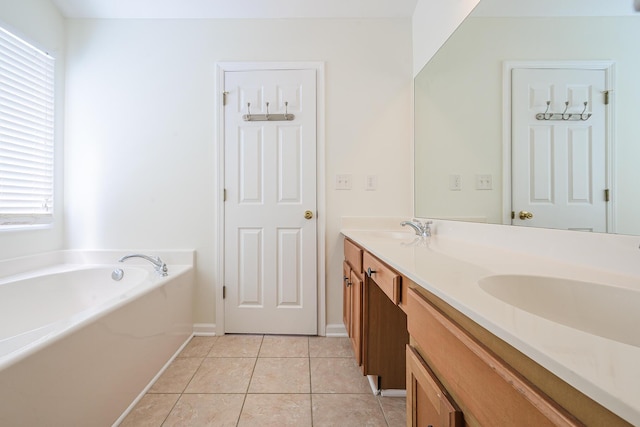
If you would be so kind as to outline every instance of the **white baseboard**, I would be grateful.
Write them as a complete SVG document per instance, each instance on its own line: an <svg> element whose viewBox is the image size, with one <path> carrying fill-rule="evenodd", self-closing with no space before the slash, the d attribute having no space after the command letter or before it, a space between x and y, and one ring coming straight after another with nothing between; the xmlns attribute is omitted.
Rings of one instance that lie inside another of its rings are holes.
<svg viewBox="0 0 640 427"><path fill-rule="evenodd" d="M193 332L195 336L217 336L216 329L216 324L210 323L197 323L193 325ZM344 325L342 324L332 324L326 326L326 337L348 337L348 334Z"/></svg>
<svg viewBox="0 0 640 427"><path fill-rule="evenodd" d="M380 394L380 391L378 385L378 376L370 375L368 375L367 378L368 381L372 391L375 396L376 394L376 396Z"/></svg>
<svg viewBox="0 0 640 427"><path fill-rule="evenodd" d="M374 375L368 375L367 379L374 395L378 396L387 397L406 397L406 389L379 389L379 377Z"/></svg>
<svg viewBox="0 0 640 427"><path fill-rule="evenodd" d="M329 337L348 337L348 334L346 329L344 325L342 324L328 324L330 325L326 325L326 336Z"/></svg>
<svg viewBox="0 0 640 427"><path fill-rule="evenodd" d="M406 397L406 390L402 389L383 389L381 390L380 391L380 395L383 397Z"/></svg>
<svg viewBox="0 0 640 427"><path fill-rule="evenodd" d="M193 332L195 336L216 336L216 326L215 324L207 323L198 323L193 325Z"/></svg>

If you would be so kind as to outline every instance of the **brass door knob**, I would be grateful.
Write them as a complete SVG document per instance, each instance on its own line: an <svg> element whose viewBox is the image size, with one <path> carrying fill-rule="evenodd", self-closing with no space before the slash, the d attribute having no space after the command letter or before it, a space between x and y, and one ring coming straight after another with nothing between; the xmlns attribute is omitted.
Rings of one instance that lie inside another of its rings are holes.
<svg viewBox="0 0 640 427"><path fill-rule="evenodd" d="M313 218L313 212L311 210L307 210L306 212L305 210L304 218L308 220Z"/></svg>
<svg viewBox="0 0 640 427"><path fill-rule="evenodd" d="M521 220L532 219L533 217L533 213L525 211L520 211L519 213L519 217Z"/></svg>

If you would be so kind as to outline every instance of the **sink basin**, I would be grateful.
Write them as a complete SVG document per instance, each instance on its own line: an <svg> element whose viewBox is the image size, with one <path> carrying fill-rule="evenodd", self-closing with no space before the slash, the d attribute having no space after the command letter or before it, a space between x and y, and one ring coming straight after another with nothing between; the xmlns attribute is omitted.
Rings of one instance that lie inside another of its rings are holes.
<svg viewBox="0 0 640 427"><path fill-rule="evenodd" d="M640 347L640 334L637 329L640 325L640 291L595 283L560 278L526 275L496 275L481 279L478 284L484 291L501 300L520 309L563 325L612 340Z"/></svg>
<svg viewBox="0 0 640 427"><path fill-rule="evenodd" d="M366 233L372 237L378 238L399 239L406 240L410 239L412 240L418 237L414 232L395 231L373 230Z"/></svg>

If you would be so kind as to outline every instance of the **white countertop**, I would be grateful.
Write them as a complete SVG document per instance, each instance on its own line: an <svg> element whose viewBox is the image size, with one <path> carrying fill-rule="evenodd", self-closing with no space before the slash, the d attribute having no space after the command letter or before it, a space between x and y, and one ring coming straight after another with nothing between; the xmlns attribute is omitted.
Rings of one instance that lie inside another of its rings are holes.
<svg viewBox="0 0 640 427"><path fill-rule="evenodd" d="M479 280L489 276L509 274L556 277L577 280L640 291L640 281L638 277L556 260L545 256L482 245L436 234L428 239L417 239L412 233L386 232L367 230L342 229L342 234L354 241L405 276L435 295L575 388L634 425L640 425L640 347L608 339L560 324L520 309L489 294L478 285ZM640 325L630 319L629 333L640 333Z"/></svg>

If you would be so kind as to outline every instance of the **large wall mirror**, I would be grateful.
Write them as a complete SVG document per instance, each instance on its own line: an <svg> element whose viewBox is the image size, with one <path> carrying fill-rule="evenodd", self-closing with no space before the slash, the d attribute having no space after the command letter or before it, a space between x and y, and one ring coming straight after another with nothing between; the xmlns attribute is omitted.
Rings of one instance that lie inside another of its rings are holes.
<svg viewBox="0 0 640 427"><path fill-rule="evenodd" d="M415 78L415 215L421 217L517 225L548 226L537 220L535 209L531 208L535 220L521 222L517 217L520 209L511 202L516 191L511 181L523 169L512 162L512 118L511 92L511 73L504 64L529 62L586 63L612 63L606 82L613 85L608 107L599 114L606 116L606 150L593 151L585 145L581 152L576 141L567 155L585 163L582 174L592 174L591 165L583 162L597 156L605 169L605 188L588 188L590 184L581 189L595 199L605 198L608 189L606 228L598 231L640 235L640 13L634 12L632 0L613 0L598 6L605 14L596 15L585 2L576 2L578 14L571 14L565 2L545 1L545 8L559 7L563 10L538 10L525 16L517 14L512 0L481 0L477 7ZM591 120L581 121L564 122L579 127L591 139ZM565 162L570 171L553 169L550 174L573 174L571 162L555 157L548 162ZM589 102L604 102L605 94L598 88ZM552 110L562 109L561 94L556 95ZM582 229L579 225L568 225L553 228ZM569 112L580 113L573 100ZM550 136L548 146L561 144ZM536 162L545 156L536 151ZM516 211L516 219L511 219L510 210ZM556 199L565 195L552 194ZM583 214L569 214L577 218Z"/></svg>

